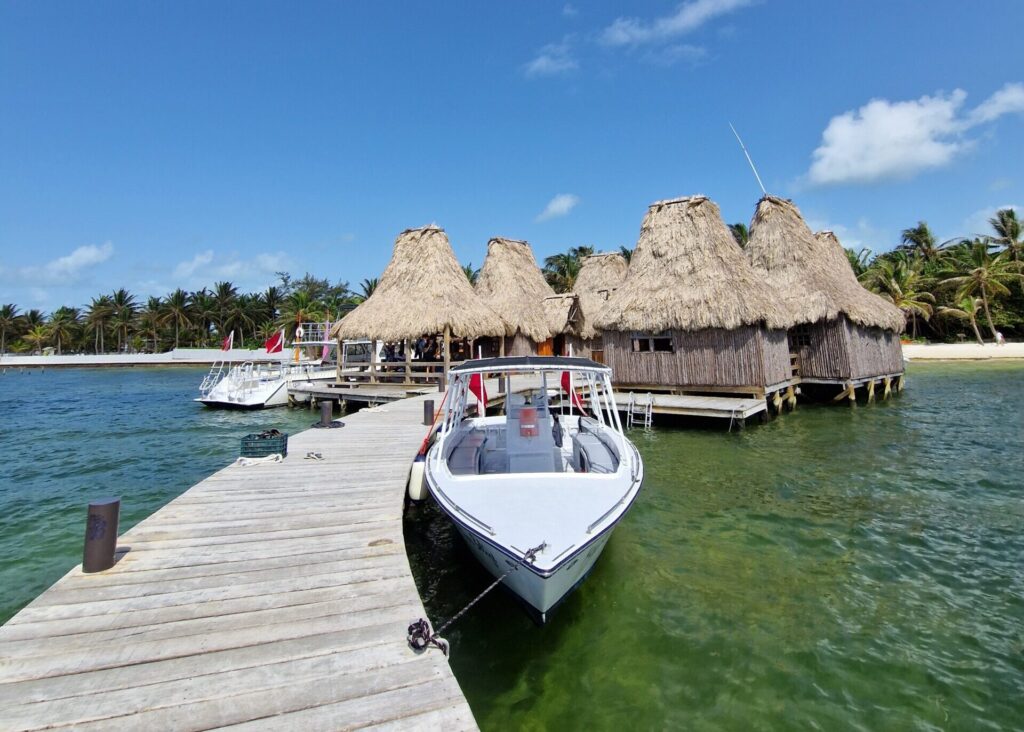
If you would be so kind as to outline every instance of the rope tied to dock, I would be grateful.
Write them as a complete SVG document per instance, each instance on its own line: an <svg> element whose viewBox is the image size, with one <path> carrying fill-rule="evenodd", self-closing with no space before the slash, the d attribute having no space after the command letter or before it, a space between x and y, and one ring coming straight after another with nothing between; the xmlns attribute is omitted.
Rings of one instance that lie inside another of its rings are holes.
<svg viewBox="0 0 1024 732"><path fill-rule="evenodd" d="M475 597L464 607L447 621L437 630L433 632L429 619L421 618L409 625L407 639L410 647L417 653L422 653L431 645L440 649L446 658L450 657L450 646L447 640L439 636L443 632L463 616L485 596L500 584L503 580L528 562L531 564L535 561L537 553L548 547L546 541L525 552L522 558Z"/></svg>

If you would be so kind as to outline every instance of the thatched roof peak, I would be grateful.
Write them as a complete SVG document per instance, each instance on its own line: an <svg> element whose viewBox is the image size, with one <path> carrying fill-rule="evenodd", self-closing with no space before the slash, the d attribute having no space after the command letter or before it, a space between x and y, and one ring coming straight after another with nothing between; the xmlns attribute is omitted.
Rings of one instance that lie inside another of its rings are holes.
<svg viewBox="0 0 1024 732"><path fill-rule="evenodd" d="M821 320L833 320L844 314L854 322L865 327L877 327L901 332L906 322L898 309L864 289L856 280L849 263L835 235L818 239L810 230L796 205L790 200L766 195L758 202L750 228L750 236L746 249L751 262L780 293L786 308L797 323L812 323Z"/></svg>
<svg viewBox="0 0 1024 732"><path fill-rule="evenodd" d="M593 338L597 333L594 324L594 320L612 293L624 281L629 266L622 254L615 252L590 255L582 259L580 270L577 275L573 290L578 296L579 316L579 335L585 339Z"/></svg>
<svg viewBox="0 0 1024 732"><path fill-rule="evenodd" d="M537 342L543 341L551 336L549 314L544 303L545 298L554 294L538 266L530 245L524 241L495 237L488 242L488 251L475 287L477 293L506 323L505 335L512 336L518 331Z"/></svg>
<svg viewBox="0 0 1024 732"><path fill-rule="evenodd" d="M439 333L448 325L454 335L462 337L494 336L504 334L506 326L503 320L477 296L455 256L445 231L435 224L419 228L405 230L396 238L393 255L372 295L332 328L332 336L340 339L367 338L398 340Z"/></svg>
<svg viewBox="0 0 1024 732"><path fill-rule="evenodd" d="M718 206L706 196L691 196L656 203L650 206L642 223L639 241L633 254L625 282L617 289L597 318L596 327L605 330L657 332L672 330L734 329L742 326L764 324L771 328L786 328L790 323L775 294L753 270L721 217Z"/></svg>

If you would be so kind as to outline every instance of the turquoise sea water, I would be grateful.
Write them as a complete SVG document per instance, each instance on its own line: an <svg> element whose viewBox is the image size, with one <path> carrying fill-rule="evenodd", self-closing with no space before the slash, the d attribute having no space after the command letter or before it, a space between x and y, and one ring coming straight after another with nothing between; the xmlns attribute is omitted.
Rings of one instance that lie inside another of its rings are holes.
<svg viewBox="0 0 1024 732"><path fill-rule="evenodd" d="M591 576L543 628L536 628L506 593L492 593L446 634L453 647L452 665L483 730L530 729L812 729L837 730L1024 729L1024 367L987 365L914 365L906 394L891 403L856 407L807 407L741 434L689 429L633 433L648 470L644 490L610 542ZM440 623L490 581L437 509L427 503L407 514L406 538L428 611Z"/></svg>
<svg viewBox="0 0 1024 732"><path fill-rule="evenodd" d="M908 391L894 402L851 408L809 407L732 436L719 429L662 429L633 435L647 463L647 481L636 505L617 530L591 576L543 628L537 628L504 592L490 594L449 632L453 667L483 729L1024 729L1024 366L970 364L912 366ZM191 402L203 372L191 369L13 370L0 377L0 455L0 620L5 620L80 560L86 502L111 493L123 495L122 531L237 456L240 436L270 426L295 433L316 419L309 411L229 412L206 410ZM432 618L442 621L490 582L437 509L426 503L410 507L405 525L411 563Z"/></svg>
<svg viewBox="0 0 1024 732"><path fill-rule="evenodd" d="M309 427L316 417L306 410L277 409L266 412L212 411L193 401L206 370L189 368L121 368L117 369L8 369L0 378L0 456L0 623L7 619L81 560L88 501L111 495L122 495L120 530L121 534L194 484L238 457L241 436L270 427L292 432Z"/></svg>

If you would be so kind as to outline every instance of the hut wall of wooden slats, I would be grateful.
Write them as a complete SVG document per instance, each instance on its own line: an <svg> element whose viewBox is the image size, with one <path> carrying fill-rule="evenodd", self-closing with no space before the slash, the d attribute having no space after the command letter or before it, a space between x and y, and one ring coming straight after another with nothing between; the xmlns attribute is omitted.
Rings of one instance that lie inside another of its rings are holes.
<svg viewBox="0 0 1024 732"><path fill-rule="evenodd" d="M844 315L833 321L820 321L808 326L803 326L809 343L799 346L801 376L806 378L843 380L857 379L903 372L902 352L898 334L877 328L867 328L850 322Z"/></svg>
<svg viewBox="0 0 1024 732"><path fill-rule="evenodd" d="M784 331L769 332L758 326L747 326L731 330L710 329L692 332L672 331L674 352L633 352L631 333L605 331L604 336L604 362L612 368L614 382L624 384L691 387L763 387L788 380L790 371L788 347Z"/></svg>
<svg viewBox="0 0 1024 732"><path fill-rule="evenodd" d="M855 379L903 372L904 368L901 344L897 334L877 328L863 328L843 318L847 334L847 339L850 344L851 378Z"/></svg>
<svg viewBox="0 0 1024 732"><path fill-rule="evenodd" d="M505 338L505 355L511 357L532 356L537 354L537 345L533 340L526 336L518 330L514 336Z"/></svg>

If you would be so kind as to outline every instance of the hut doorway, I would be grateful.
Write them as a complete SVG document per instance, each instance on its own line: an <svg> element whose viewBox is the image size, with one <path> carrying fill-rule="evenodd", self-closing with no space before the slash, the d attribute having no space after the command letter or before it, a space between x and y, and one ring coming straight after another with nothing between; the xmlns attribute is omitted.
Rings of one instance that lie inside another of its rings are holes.
<svg viewBox="0 0 1024 732"><path fill-rule="evenodd" d="M566 347L564 334L559 334L553 337L553 355L562 356L566 355Z"/></svg>
<svg viewBox="0 0 1024 732"><path fill-rule="evenodd" d="M541 342L537 343L537 356L554 356L554 344L553 339L549 338Z"/></svg>

